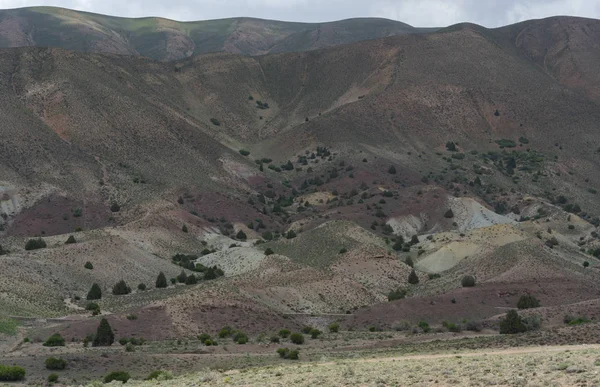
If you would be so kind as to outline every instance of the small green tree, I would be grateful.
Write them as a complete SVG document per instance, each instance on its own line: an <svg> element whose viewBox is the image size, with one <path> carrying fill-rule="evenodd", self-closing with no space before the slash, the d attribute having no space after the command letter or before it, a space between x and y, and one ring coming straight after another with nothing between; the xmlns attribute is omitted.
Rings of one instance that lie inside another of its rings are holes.
<svg viewBox="0 0 600 387"><path fill-rule="evenodd" d="M328 326L329 331L333 333L335 333L339 332L339 323L335 322Z"/></svg>
<svg viewBox="0 0 600 387"><path fill-rule="evenodd" d="M467 275L462 278L461 283L462 287L474 287L476 282L475 278L473 276Z"/></svg>
<svg viewBox="0 0 600 387"><path fill-rule="evenodd" d="M102 298L102 291L100 287L97 283L94 283L88 293L86 299L89 300L97 300Z"/></svg>
<svg viewBox="0 0 600 387"><path fill-rule="evenodd" d="M168 286L165 274L162 272L161 271L157 277L155 286L157 287L155 288L165 288Z"/></svg>
<svg viewBox="0 0 600 387"><path fill-rule="evenodd" d="M289 230L286 235L287 240L288 239L292 239L296 237L296 234L294 230Z"/></svg>
<svg viewBox="0 0 600 387"><path fill-rule="evenodd" d="M147 287L144 283L140 283L139 285L138 283L138 290L143 291L144 291L148 288Z"/></svg>
<svg viewBox="0 0 600 387"><path fill-rule="evenodd" d="M452 209L449 209L445 212L444 217L447 218L452 218L454 217L454 213L453 213Z"/></svg>
<svg viewBox="0 0 600 387"><path fill-rule="evenodd" d="M389 167L388 172L388 173L392 174L396 174L396 170L395 165L394 167L393 165Z"/></svg>
<svg viewBox="0 0 600 387"><path fill-rule="evenodd" d="M180 274L177 277L177 281L180 283L185 283L187 278L187 276L184 270L182 270Z"/></svg>
<svg viewBox="0 0 600 387"><path fill-rule="evenodd" d="M67 365L67 361L62 358L61 358L50 357L46 359L44 364L45 364L46 369L51 370L63 370L65 369Z"/></svg>
<svg viewBox="0 0 600 387"><path fill-rule="evenodd" d="M33 250L45 248L47 247L46 243L42 238L39 238L35 239L29 239L26 244L25 246L25 250Z"/></svg>
<svg viewBox="0 0 600 387"><path fill-rule="evenodd" d="M102 318L99 325L95 336L92 344L94 347L101 346L111 346L114 341L114 334L110 325L106 319Z"/></svg>
<svg viewBox="0 0 600 387"><path fill-rule="evenodd" d="M419 283L419 279L417 274L416 273L414 269L413 269L409 275L408 278L408 283L413 284L417 284Z"/></svg>
<svg viewBox="0 0 600 387"><path fill-rule="evenodd" d="M241 230L240 229L236 235L236 238L239 240L245 240L247 239L247 235Z"/></svg>
<svg viewBox="0 0 600 387"><path fill-rule="evenodd" d="M193 285L197 284L197 278L196 276L192 274L186 278L185 283L187 285Z"/></svg>
<svg viewBox="0 0 600 387"><path fill-rule="evenodd" d="M87 270L92 270L94 268L92 263L89 261L87 261L84 266L84 268L89 269Z"/></svg>
<svg viewBox="0 0 600 387"><path fill-rule="evenodd" d="M52 347L61 346L65 346L65 339L58 333L56 333L52 335L43 343L43 346Z"/></svg>
<svg viewBox="0 0 600 387"><path fill-rule="evenodd" d="M304 335L301 333L292 333L290 336L290 341L295 344L297 344L299 345L304 343Z"/></svg>
<svg viewBox="0 0 600 387"><path fill-rule="evenodd" d="M523 322L521 317L519 315L516 310L510 310L506 315L504 319L500 323L500 334L514 334L524 332L528 329Z"/></svg>
<svg viewBox="0 0 600 387"><path fill-rule="evenodd" d="M271 248L267 248L265 251L265 255L270 255L274 254L274 252Z"/></svg>
<svg viewBox="0 0 600 387"><path fill-rule="evenodd" d="M128 373L124 371L113 371L105 376L104 381L103 379L104 383L110 383L113 381L119 381L123 383L125 383L131 378L129 373Z"/></svg>
<svg viewBox="0 0 600 387"><path fill-rule="evenodd" d="M182 232L187 233L188 231L188 229L186 225L184 224L182 227Z"/></svg>
<svg viewBox="0 0 600 387"><path fill-rule="evenodd" d="M112 292L113 295L126 295L130 293L131 293L131 289L126 283L124 280L120 280L120 281L116 283L113 287Z"/></svg>
<svg viewBox="0 0 600 387"><path fill-rule="evenodd" d="M65 244L75 244L76 242L76 240L74 236L72 235L70 235L66 241Z"/></svg>
<svg viewBox="0 0 600 387"><path fill-rule="evenodd" d="M520 309L527 309L540 307L540 302L537 298L532 295L527 294L520 297L517 304L517 308Z"/></svg>

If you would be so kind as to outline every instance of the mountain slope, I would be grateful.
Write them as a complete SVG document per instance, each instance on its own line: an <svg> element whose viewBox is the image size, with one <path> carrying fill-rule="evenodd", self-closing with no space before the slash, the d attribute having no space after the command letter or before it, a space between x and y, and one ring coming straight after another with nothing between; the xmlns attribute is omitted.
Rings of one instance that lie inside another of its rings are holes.
<svg viewBox="0 0 600 387"><path fill-rule="evenodd" d="M180 22L159 18L145 18L133 19L114 17L51 7L34 7L0 11L0 47L42 46L55 47L84 52L98 52L146 56L158 60L173 60L204 53L222 51L246 55L257 55L274 52L303 51L394 35L419 32L419 30L403 23L384 19L353 19L324 23L307 23L285 22L247 18L236 18L191 22Z"/></svg>

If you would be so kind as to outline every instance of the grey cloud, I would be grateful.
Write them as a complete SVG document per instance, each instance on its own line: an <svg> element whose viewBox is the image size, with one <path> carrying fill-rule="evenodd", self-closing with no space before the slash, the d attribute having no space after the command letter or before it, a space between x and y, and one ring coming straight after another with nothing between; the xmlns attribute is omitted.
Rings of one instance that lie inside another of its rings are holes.
<svg viewBox="0 0 600 387"><path fill-rule="evenodd" d="M183 21L245 16L282 20L314 22L336 20L354 17L383 17L402 21L415 26L445 26L461 22L471 22L490 27L495 27L535 18L541 18L556 15L567 15L600 18L600 0L365 0L205 0L131 0L127 1L105 0L0 0L0 8L10 8L40 5L50 5L124 17L159 16Z"/></svg>

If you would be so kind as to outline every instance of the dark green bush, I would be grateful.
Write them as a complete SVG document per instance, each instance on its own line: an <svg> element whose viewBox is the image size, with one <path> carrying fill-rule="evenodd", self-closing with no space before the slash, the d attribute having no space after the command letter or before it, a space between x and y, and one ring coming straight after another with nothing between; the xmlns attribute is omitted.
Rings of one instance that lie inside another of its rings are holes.
<svg viewBox="0 0 600 387"><path fill-rule="evenodd" d="M56 373L53 373L49 375L47 379L49 383L56 383L58 381L59 377Z"/></svg>
<svg viewBox="0 0 600 387"><path fill-rule="evenodd" d="M407 292L405 289L401 289L399 288L395 290L390 292L388 295L388 301L392 301L405 298Z"/></svg>
<svg viewBox="0 0 600 387"><path fill-rule="evenodd" d="M292 360L298 360L299 358L299 351L297 350L291 350L287 348L278 348L276 352L278 353L281 358Z"/></svg>
<svg viewBox="0 0 600 387"><path fill-rule="evenodd" d="M210 335L206 333L203 333L198 336L198 340L202 342L203 344L206 340L210 340L212 339Z"/></svg>
<svg viewBox="0 0 600 387"><path fill-rule="evenodd" d="M118 203L114 202L111 205L110 210L115 213L120 211L120 205Z"/></svg>
<svg viewBox="0 0 600 387"><path fill-rule="evenodd" d="M62 358L61 358L50 357L46 359L44 364L45 364L46 369L51 370L63 370L65 369L67 365L67 361Z"/></svg>
<svg viewBox="0 0 600 387"><path fill-rule="evenodd" d="M310 326L304 326L301 330L301 332L305 334L309 334L310 332L313 328Z"/></svg>
<svg viewBox="0 0 600 387"><path fill-rule="evenodd" d="M76 242L76 240L74 236L72 235L70 235L66 241L65 244L75 244Z"/></svg>
<svg viewBox="0 0 600 387"><path fill-rule="evenodd" d="M219 120L215 118L211 118L210 121L213 125L218 126L222 125L221 124Z"/></svg>
<svg viewBox="0 0 600 387"><path fill-rule="evenodd" d="M469 275L463 276L461 283L462 287L474 287L476 283L476 281L474 277Z"/></svg>
<svg viewBox="0 0 600 387"><path fill-rule="evenodd" d="M156 285L155 283L156 288L165 288L168 286L166 278L163 272L160 272L158 276L157 275Z"/></svg>
<svg viewBox="0 0 600 387"><path fill-rule="evenodd" d="M125 295L131 293L131 288L127 286L126 282L123 280L118 281L113 287L112 292L113 295Z"/></svg>
<svg viewBox="0 0 600 387"><path fill-rule="evenodd" d="M516 147L516 143L512 140L506 139L501 139L495 141L499 146L501 149L506 148L512 148Z"/></svg>
<svg viewBox="0 0 600 387"><path fill-rule="evenodd" d="M286 235L287 240L288 239L292 239L296 237L296 232L295 234L294 230L289 230Z"/></svg>
<svg viewBox="0 0 600 387"><path fill-rule="evenodd" d="M129 373L128 373L124 371L113 371L105 376L103 381L105 382L103 383L109 383L113 381L120 381L124 383L125 383L131 378Z"/></svg>
<svg viewBox="0 0 600 387"><path fill-rule="evenodd" d="M233 337L234 342L235 342L238 344L246 344L248 341L249 340L247 335L244 333L240 331L236 331L238 332L234 332Z"/></svg>
<svg viewBox="0 0 600 387"><path fill-rule="evenodd" d="M227 326L225 326L220 330L219 335L218 333L219 338L224 338L229 337L232 333L233 332L231 327Z"/></svg>
<svg viewBox="0 0 600 387"><path fill-rule="evenodd" d="M448 151L455 152L457 151L456 144L453 142L450 141L446 143L446 148Z"/></svg>
<svg viewBox="0 0 600 387"><path fill-rule="evenodd" d="M312 337L310 338L315 339L323 333L319 330L315 328L312 328L308 333Z"/></svg>
<svg viewBox="0 0 600 387"><path fill-rule="evenodd" d="M341 248L339 252L339 254L345 254L347 251L347 249L345 248Z"/></svg>
<svg viewBox="0 0 600 387"><path fill-rule="evenodd" d="M339 332L339 323L335 322L328 326L329 331L333 333L335 333Z"/></svg>
<svg viewBox="0 0 600 387"><path fill-rule="evenodd" d="M445 212L444 217L447 218L453 218L454 216L453 210L449 209Z"/></svg>
<svg viewBox="0 0 600 387"><path fill-rule="evenodd" d="M265 255L270 255L274 254L274 252L271 248L267 248L265 251Z"/></svg>
<svg viewBox="0 0 600 387"><path fill-rule="evenodd" d="M419 283L419 279L417 274L416 273L414 269L410 272L410 273L408 277L408 283L411 284L417 284Z"/></svg>
<svg viewBox="0 0 600 387"><path fill-rule="evenodd" d="M61 346L65 346L65 339L58 333L56 333L52 335L42 344L45 346L50 347Z"/></svg>
<svg viewBox="0 0 600 387"><path fill-rule="evenodd" d="M98 325L97 331L92 344L94 347L101 346L111 346L114 341L114 334L111 327L107 320L104 317L100 322L99 327Z"/></svg>
<svg viewBox="0 0 600 387"><path fill-rule="evenodd" d="M291 331L287 329L284 328L279 331L279 336L283 338L288 338L291 333Z"/></svg>
<svg viewBox="0 0 600 387"><path fill-rule="evenodd" d="M139 283L141 284L138 284L137 288L139 289L137 290L144 291L148 288L147 287L144 283Z"/></svg>
<svg viewBox="0 0 600 387"><path fill-rule="evenodd" d="M527 309L540 307L540 302L537 298L532 295L527 294L520 297L517 304L517 308L520 309Z"/></svg>
<svg viewBox="0 0 600 387"><path fill-rule="evenodd" d="M247 239L247 235L241 230L240 229L236 235L236 238L239 240L245 240Z"/></svg>
<svg viewBox="0 0 600 387"><path fill-rule="evenodd" d="M394 167L393 165L389 167L388 172L388 173L392 174L396 174L396 172L395 165Z"/></svg>
<svg viewBox="0 0 600 387"><path fill-rule="evenodd" d="M29 239L26 244L25 246L25 250L33 250L45 248L47 247L46 243L42 238L39 238L35 239Z"/></svg>
<svg viewBox="0 0 600 387"><path fill-rule="evenodd" d="M87 295L86 299L89 300L94 300L101 299L102 297L102 293L101 289L97 283L94 283L91 288Z"/></svg>
<svg viewBox="0 0 600 387"><path fill-rule="evenodd" d="M197 278L196 276L192 274L186 278L185 283L187 285L193 285L197 284Z"/></svg>
<svg viewBox="0 0 600 387"><path fill-rule="evenodd" d="M15 366L8 366L0 364L0 381L17 381L24 380L25 376L25 369L21 367Z"/></svg>
<svg viewBox="0 0 600 387"><path fill-rule="evenodd" d="M428 323L427 322L422 320L418 323L418 327L422 329L424 333L426 333L430 332L431 329Z"/></svg>
<svg viewBox="0 0 600 387"><path fill-rule="evenodd" d="M290 341L295 344L297 344L299 345L304 343L304 335L301 333L292 333L290 336Z"/></svg>
<svg viewBox="0 0 600 387"><path fill-rule="evenodd" d="M89 269L87 270L92 270L94 268L92 263L89 261L87 261L84 266L84 268Z"/></svg>
<svg viewBox="0 0 600 387"><path fill-rule="evenodd" d="M250 153L249 151L244 149L240 149L239 152L240 154L244 156L248 156Z"/></svg>
<svg viewBox="0 0 600 387"><path fill-rule="evenodd" d="M525 332L527 328L522 319L519 315L516 310L510 310L506 315L504 319L500 323L500 334L515 334Z"/></svg>
<svg viewBox="0 0 600 387"><path fill-rule="evenodd" d="M184 224L182 227L182 232L187 233L188 231L188 229L186 225Z"/></svg>

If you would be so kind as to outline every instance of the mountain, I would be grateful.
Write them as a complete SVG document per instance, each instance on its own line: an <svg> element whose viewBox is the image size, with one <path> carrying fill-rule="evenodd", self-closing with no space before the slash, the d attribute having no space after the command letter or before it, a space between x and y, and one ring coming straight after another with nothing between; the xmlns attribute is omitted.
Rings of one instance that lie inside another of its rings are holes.
<svg viewBox="0 0 600 387"><path fill-rule="evenodd" d="M415 33L428 30L415 28L403 23L386 19L364 18L322 23L305 23L285 22L248 18L236 18L191 22L181 22L160 18L144 18L134 19L114 17L51 7L34 7L0 11L0 47L17 47L30 46L55 47L84 52L95 52L145 56L157 60L168 61L205 53L223 51L238 54L247 55L310 50L395 35Z"/></svg>
<svg viewBox="0 0 600 387"><path fill-rule="evenodd" d="M526 313L539 313L548 331L565 329L564 316L600 317L600 237L600 176L599 103L595 86L598 20L563 17L526 22L493 30L465 23L427 34L406 34L307 51L250 56L219 52L164 62L134 55L85 53L57 48L25 47L0 50L0 274L0 310L17 317L78 316L43 327L45 336L59 331L67 338L85 338L96 325L95 317L84 317L86 302L81 299L96 282L105 293L98 305L122 337L140 335L152 340L168 340L208 333L215 336L227 324L253 335L315 324L322 330L337 321L343 330L391 330L402 318L410 328L425 320L442 331L449 321L477 321L493 335L500 317L524 295L535 295L544 307ZM111 295L111 287L123 278L134 290L130 295ZM170 280L167 289L153 286L160 271ZM29 239L42 238L46 248L26 249ZM181 284L183 275L197 275L199 283ZM463 286L463 278L473 276L476 286ZM72 234L77 243L65 243Z"/></svg>

